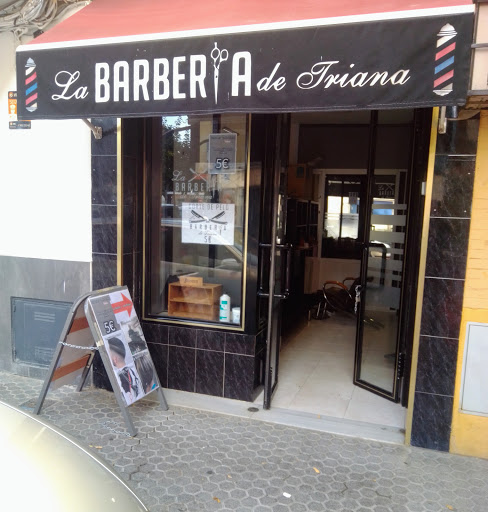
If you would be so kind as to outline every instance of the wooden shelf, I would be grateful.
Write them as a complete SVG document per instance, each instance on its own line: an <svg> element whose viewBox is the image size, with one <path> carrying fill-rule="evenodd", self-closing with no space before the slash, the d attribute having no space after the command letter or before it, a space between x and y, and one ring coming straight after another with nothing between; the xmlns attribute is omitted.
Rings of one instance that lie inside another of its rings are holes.
<svg viewBox="0 0 488 512"><path fill-rule="evenodd" d="M191 285L184 285L180 283L170 283L168 293L168 314L171 316L199 319L211 321L217 321L219 314L219 301L223 288L221 284L204 284L199 286Z"/></svg>

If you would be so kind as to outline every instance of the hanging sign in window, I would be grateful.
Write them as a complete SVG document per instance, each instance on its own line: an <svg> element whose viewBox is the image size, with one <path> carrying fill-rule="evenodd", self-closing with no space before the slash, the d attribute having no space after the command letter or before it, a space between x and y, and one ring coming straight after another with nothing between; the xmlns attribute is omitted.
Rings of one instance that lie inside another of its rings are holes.
<svg viewBox="0 0 488 512"><path fill-rule="evenodd" d="M191 243L211 245L234 245L235 205L224 203L182 203L182 243Z"/></svg>
<svg viewBox="0 0 488 512"><path fill-rule="evenodd" d="M208 158L208 172L211 174L232 174L236 172L236 157L237 137L237 133L218 133L209 135Z"/></svg>

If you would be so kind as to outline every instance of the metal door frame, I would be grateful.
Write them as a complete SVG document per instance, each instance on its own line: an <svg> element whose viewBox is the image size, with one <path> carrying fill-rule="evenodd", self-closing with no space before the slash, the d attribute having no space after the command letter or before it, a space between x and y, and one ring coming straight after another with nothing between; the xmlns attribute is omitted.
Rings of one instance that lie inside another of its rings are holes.
<svg viewBox="0 0 488 512"><path fill-rule="evenodd" d="M412 197L416 192L414 188L414 183L418 171L414 167L414 155L416 151L415 145L418 119L416 114L412 123L411 156L407 176L407 181L405 185L407 193L407 218L401 290L400 294L399 321L396 334L395 355L395 361L392 392L390 393L386 390L359 378L361 369L363 333L364 329L365 302L363 298L366 285L368 266L368 256L370 244L370 230L374 188L378 117L378 111L371 111L368 152L367 179L364 222L364 238L362 242L360 277L361 281L360 300L358 305L353 383L358 386L391 401L398 403L401 398L400 394L405 371L405 365L407 353L406 340L408 333L402 335L402 330L409 327L404 324L405 308L411 307L411 302L405 294L407 278L410 279L410 273L416 270L411 268L411 264L418 268L418 260L410 261L409 241L411 237L409 226L416 214L410 207L413 201Z"/></svg>
<svg viewBox="0 0 488 512"><path fill-rule="evenodd" d="M264 257L265 251L269 251L270 264L267 293L261 290L257 293L259 297L268 299L267 310L266 343L266 353L264 377L264 386L263 409L270 409L272 396L278 384L279 356L281 336L281 301L286 300L289 295L290 282L291 246L282 240L277 238L277 229L280 211L281 210L283 229L286 225L286 172L282 172L287 160L287 154L283 154L288 147L289 133L284 127L289 125L289 114L277 114L276 119L276 129L273 147L273 163L272 167L273 177L271 182L272 190L272 208L270 241L266 243L260 243L261 257ZM278 253L280 258L286 257L286 264L280 266L279 271L283 274L280 281L285 287L276 293L276 275L277 269L276 260ZM280 205L280 195L284 188L283 198ZM275 353L275 360L271 361Z"/></svg>

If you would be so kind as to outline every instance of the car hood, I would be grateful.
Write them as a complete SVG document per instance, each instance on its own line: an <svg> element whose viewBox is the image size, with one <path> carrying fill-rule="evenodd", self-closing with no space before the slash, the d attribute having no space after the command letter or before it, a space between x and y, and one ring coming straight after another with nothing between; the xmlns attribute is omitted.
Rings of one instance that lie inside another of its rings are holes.
<svg viewBox="0 0 488 512"><path fill-rule="evenodd" d="M99 458L81 445L72 437L41 420L0 401L0 455L2 462L2 491L0 495L0 509L20 511L79 512L105 512L148 511L145 506L115 472Z"/></svg>

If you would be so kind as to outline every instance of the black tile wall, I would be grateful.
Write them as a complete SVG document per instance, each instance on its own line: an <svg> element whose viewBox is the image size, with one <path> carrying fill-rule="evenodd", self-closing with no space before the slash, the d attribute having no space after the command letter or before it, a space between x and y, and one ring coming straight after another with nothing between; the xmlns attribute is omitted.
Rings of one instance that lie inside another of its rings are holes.
<svg viewBox="0 0 488 512"><path fill-rule="evenodd" d="M252 401L252 395L254 380L254 357L234 354L226 352L225 357L224 395L223 397L248 401Z"/></svg>
<svg viewBox="0 0 488 512"><path fill-rule="evenodd" d="M255 351L255 337L251 335L231 333L226 333L225 346L225 352L229 353L247 355L254 355Z"/></svg>
<svg viewBox="0 0 488 512"><path fill-rule="evenodd" d="M461 121L448 121L446 133L437 137L436 155L476 155L479 119L473 117L472 119Z"/></svg>
<svg viewBox="0 0 488 512"><path fill-rule="evenodd" d="M92 207L92 250L95 253L110 254L117 254L117 207L115 206L94 204Z"/></svg>
<svg viewBox="0 0 488 512"><path fill-rule="evenodd" d="M460 326L464 286L464 280L459 280L436 278L425 278L424 293L422 312L421 329L421 334L425 335L452 338L458 338Z"/></svg>
<svg viewBox="0 0 488 512"><path fill-rule="evenodd" d="M169 347L168 345L158 344L147 342L148 348L153 360L153 362L161 384L164 387L168 387L168 369Z"/></svg>
<svg viewBox="0 0 488 512"><path fill-rule="evenodd" d="M94 125L102 128L103 136L101 140L97 140L92 136L92 147L91 149L92 155L97 156L101 155L104 156L117 154L117 123L115 118L92 118L91 121Z"/></svg>
<svg viewBox="0 0 488 512"><path fill-rule="evenodd" d="M417 370L411 441L412 445L444 451L449 450L454 388L465 277L475 167L478 120L472 119L467 121L448 122L447 134L438 136L434 173L426 267Z"/></svg>
<svg viewBox="0 0 488 512"><path fill-rule="evenodd" d="M458 350L458 340L436 337L420 336L416 389L418 392L449 396L453 396L454 392L454 380L453 376L455 375Z"/></svg>
<svg viewBox="0 0 488 512"><path fill-rule="evenodd" d="M431 205L431 217L470 218L474 179L475 161L475 156L465 156L437 155L435 162L434 178L433 185Z"/></svg>
<svg viewBox="0 0 488 512"><path fill-rule="evenodd" d="M469 219L447 218L431 218L430 223L426 269L426 277L440 277L458 279L464 279L466 268L470 221Z"/></svg>
<svg viewBox="0 0 488 512"><path fill-rule="evenodd" d="M224 352L225 348L225 336L226 336L224 332L204 330L200 328L197 332L197 347L198 349L218 351L219 352Z"/></svg>
<svg viewBox="0 0 488 512"><path fill-rule="evenodd" d="M92 289L96 290L116 285L117 279L117 256L109 254L92 254Z"/></svg>
<svg viewBox="0 0 488 512"><path fill-rule="evenodd" d="M168 326L157 323L151 322L142 322L142 328L147 342L159 344L168 344Z"/></svg>
<svg viewBox="0 0 488 512"><path fill-rule="evenodd" d="M102 126L103 136L101 140L97 140L92 136L91 150L92 154L92 250L93 254L92 265L92 289L97 289L115 285L117 280L117 147L117 118L96 118L91 121L95 126Z"/></svg>
<svg viewBox="0 0 488 512"><path fill-rule="evenodd" d="M169 344L178 346L194 348L196 347L197 330L192 328L169 327Z"/></svg>
<svg viewBox="0 0 488 512"><path fill-rule="evenodd" d="M224 357L225 353L205 350L196 350L196 379L195 392L205 394L216 396L223 396Z"/></svg>
<svg viewBox="0 0 488 512"><path fill-rule="evenodd" d="M142 186L143 180L143 158L144 152L143 143L144 119L122 119L121 124L122 150L122 186L123 226L122 249L124 257L122 272L123 283L129 287L135 307L140 315L142 312L142 249L142 232L144 211Z"/></svg>
<svg viewBox="0 0 488 512"><path fill-rule="evenodd" d="M441 451L448 451L450 439L453 397L415 392L415 398L413 416L411 444L416 446L433 449Z"/></svg>
<svg viewBox="0 0 488 512"><path fill-rule="evenodd" d="M92 289L95 290L117 285L117 134L117 120L113 118L95 118L91 120L94 125L102 127L103 135L102 139L96 140L92 134L91 153L92 174L91 172L92 186ZM103 389L112 390L109 380L99 355L96 354L93 364L93 381L95 386Z"/></svg>
<svg viewBox="0 0 488 512"><path fill-rule="evenodd" d="M92 204L117 206L117 156L92 156Z"/></svg>
<svg viewBox="0 0 488 512"><path fill-rule="evenodd" d="M188 327L170 326L153 322L142 322L142 327L162 385L174 389L250 401L263 381L265 345L261 335L257 337L221 331Z"/></svg>
<svg viewBox="0 0 488 512"><path fill-rule="evenodd" d="M168 388L192 392L195 392L195 385L196 355L194 349L169 345L168 366Z"/></svg>

